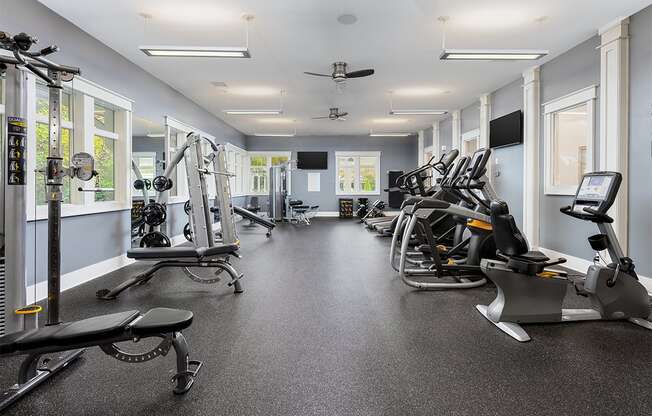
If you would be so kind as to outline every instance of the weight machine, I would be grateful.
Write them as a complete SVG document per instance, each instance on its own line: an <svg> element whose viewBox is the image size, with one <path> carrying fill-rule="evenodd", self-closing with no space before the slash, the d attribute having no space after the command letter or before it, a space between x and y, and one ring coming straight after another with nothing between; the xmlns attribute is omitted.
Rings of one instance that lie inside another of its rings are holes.
<svg viewBox="0 0 652 416"><path fill-rule="evenodd" d="M195 247L170 247L169 239L158 231L146 234L143 238L158 233L166 239L166 246L144 247L131 249L127 253L128 257L136 260L156 262L151 268L125 281L112 289L100 289L96 294L99 299L111 300L130 287L144 284L150 281L158 270L171 267L182 268L185 274L192 280L199 283L210 284L221 281L223 272L229 276L228 287L234 286L234 293L242 293L243 289L240 280L244 275L237 271L230 262L231 256L238 257L239 243L235 227L234 217L228 178L232 175L227 172L225 147L195 133L188 133L186 142L175 152L163 175L154 179L154 188L165 189L157 195L156 203L147 205L164 207L167 200L167 191L172 187L170 178L179 163L185 162L190 199L184 208L190 219L186 238L193 243ZM207 177L212 177L215 183L216 197L212 207L208 194ZM220 213L220 226L219 237L214 229L213 210ZM208 145L210 151L204 156L204 145Z"/></svg>
<svg viewBox="0 0 652 416"><path fill-rule="evenodd" d="M5 284L0 286L0 299L6 300L1 312L0 356L26 355L20 368L17 383L0 395L0 412L79 358L87 347L97 346L108 355L125 362L138 363L166 355L172 347L176 353L177 372L172 379L176 384L174 392L181 395L191 389L202 362L189 360L189 348L181 331L192 324L193 315L190 311L162 308L154 308L143 314L135 310L93 317L79 321L62 322L60 314L61 258L61 213L63 182L65 176L85 181L91 180L95 175L93 157L86 153L78 153L72 156L69 167L64 166L61 144L61 113L62 83L70 81L81 72L78 68L55 64L44 57L58 51L57 46L50 46L38 51L30 51L37 40L23 33L14 36L0 31L0 49L10 52L12 56L0 55L0 72L7 76L7 123L6 136L2 138L3 157L7 162L6 180L0 181L5 198L2 213L5 227L4 242ZM48 213L47 218L47 285L48 289L46 326L39 328L36 314L43 308L35 305L25 307L28 299L25 286L26 268L26 180L29 173L26 169L27 122L25 116L28 112L27 81L24 73L31 73L46 82L49 92L49 149L46 164L36 172L45 176ZM158 337L163 340L154 348L143 353L123 351L116 343L128 341L136 342L149 337ZM30 315L33 319L22 319Z"/></svg>

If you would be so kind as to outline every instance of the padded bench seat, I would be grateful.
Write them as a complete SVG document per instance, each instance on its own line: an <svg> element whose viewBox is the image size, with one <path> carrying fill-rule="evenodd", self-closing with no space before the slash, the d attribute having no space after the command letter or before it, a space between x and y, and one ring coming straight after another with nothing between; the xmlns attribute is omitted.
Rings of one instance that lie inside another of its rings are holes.
<svg viewBox="0 0 652 416"><path fill-rule="evenodd" d="M227 244L213 247L198 248L192 247L163 247L141 248L135 248L127 250L127 257L134 259L153 259L151 260L162 259L191 258L200 259L206 257L210 257L223 254L232 254L237 252L240 247L236 244Z"/></svg>
<svg viewBox="0 0 652 416"><path fill-rule="evenodd" d="M56 325L16 332L0 338L0 354L8 354L48 347L74 348L76 345L92 343L99 345L108 340L123 336L128 339L135 335L140 336L176 332L186 328L192 323L193 315L191 311L163 308L154 308L147 312L130 329L129 325L142 315L135 310L93 317L78 321L68 322Z"/></svg>

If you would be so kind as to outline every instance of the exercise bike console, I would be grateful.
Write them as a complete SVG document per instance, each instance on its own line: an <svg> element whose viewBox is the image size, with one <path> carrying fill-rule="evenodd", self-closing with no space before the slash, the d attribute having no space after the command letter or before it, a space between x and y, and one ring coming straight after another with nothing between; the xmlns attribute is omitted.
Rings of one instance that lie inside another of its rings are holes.
<svg viewBox="0 0 652 416"><path fill-rule="evenodd" d="M606 214L606 213L613 204L623 178L619 172L594 172L585 174L575 196L572 205L561 208L560 211L565 214L573 217L598 223L612 223L613 219Z"/></svg>

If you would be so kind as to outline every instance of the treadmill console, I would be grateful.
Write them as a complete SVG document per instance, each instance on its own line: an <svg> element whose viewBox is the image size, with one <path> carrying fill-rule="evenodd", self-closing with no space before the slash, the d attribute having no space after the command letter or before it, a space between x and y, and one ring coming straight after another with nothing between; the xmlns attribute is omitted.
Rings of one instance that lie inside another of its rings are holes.
<svg viewBox="0 0 652 416"><path fill-rule="evenodd" d="M584 216L592 215L584 209L589 207L589 209L600 215L604 215L612 205L618 192L622 179L621 173L616 172L594 172L585 174L577 191L571 207L571 212Z"/></svg>

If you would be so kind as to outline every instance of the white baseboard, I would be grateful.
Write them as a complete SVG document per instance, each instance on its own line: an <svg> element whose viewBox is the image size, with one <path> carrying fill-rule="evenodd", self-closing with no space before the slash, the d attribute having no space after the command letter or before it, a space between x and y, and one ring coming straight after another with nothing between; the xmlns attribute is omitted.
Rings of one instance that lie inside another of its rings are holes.
<svg viewBox="0 0 652 416"><path fill-rule="evenodd" d="M111 258L73 271L62 275L61 278L61 292L65 291L80 285L91 281L97 278L126 266L134 263L136 260L127 258L126 253L125 254ZM26 304L34 303L47 298L47 280L26 287ZM170 239L173 246L178 245L187 241L182 233Z"/></svg>
<svg viewBox="0 0 652 416"><path fill-rule="evenodd" d="M592 265L593 262L585 259L569 255L545 248L539 246L538 250L544 253L544 254L552 259L559 258L565 258L567 261L563 266L579 272L586 273L588 267ZM652 295L652 278L638 275L640 282L647 290L650 295Z"/></svg>
<svg viewBox="0 0 652 416"><path fill-rule="evenodd" d="M62 275L61 278L61 290L62 292L95 279L106 274L126 266L135 262L135 260L127 258L126 253L82 268ZM47 280L26 287L26 298L27 304L34 303L47 298Z"/></svg>

